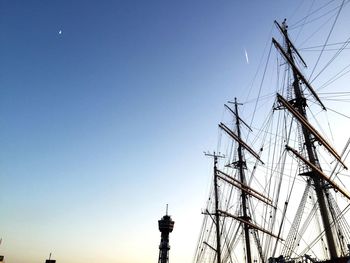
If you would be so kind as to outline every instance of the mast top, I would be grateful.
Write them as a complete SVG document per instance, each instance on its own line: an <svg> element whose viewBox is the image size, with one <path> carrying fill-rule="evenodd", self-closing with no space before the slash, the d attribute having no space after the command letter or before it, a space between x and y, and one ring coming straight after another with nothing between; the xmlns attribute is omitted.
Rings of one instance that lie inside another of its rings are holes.
<svg viewBox="0 0 350 263"><path fill-rule="evenodd" d="M285 18L282 23L282 30L285 32L287 32L288 26L286 22L286 18Z"/></svg>
<svg viewBox="0 0 350 263"><path fill-rule="evenodd" d="M234 101L229 101L227 102L233 104L238 105L243 105L243 103L238 103L237 99L235 96Z"/></svg>

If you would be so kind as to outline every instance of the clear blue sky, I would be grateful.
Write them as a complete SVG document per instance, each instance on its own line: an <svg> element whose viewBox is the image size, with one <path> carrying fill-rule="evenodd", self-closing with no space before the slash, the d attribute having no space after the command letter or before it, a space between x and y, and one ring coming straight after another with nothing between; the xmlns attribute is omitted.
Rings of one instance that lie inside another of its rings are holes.
<svg viewBox="0 0 350 263"><path fill-rule="evenodd" d="M8 263L43 262L51 251L58 263L88 262L149 263L157 261L160 235L157 228L157 220L164 214L166 202L176 223L171 238L171 263L191 262L201 222L201 209L204 205L210 178L210 160L204 158L202 151L216 149L217 124L223 111L222 104L228 100L245 95L273 26L273 19L281 20L286 17L302 17L295 12L302 1L273 0L259 1L158 1L154 0L108 1L30 1L0 0L0 7L0 202L0 235L3 239L0 251ZM250 58L247 64L244 49ZM306 7L313 1L306 1Z"/></svg>

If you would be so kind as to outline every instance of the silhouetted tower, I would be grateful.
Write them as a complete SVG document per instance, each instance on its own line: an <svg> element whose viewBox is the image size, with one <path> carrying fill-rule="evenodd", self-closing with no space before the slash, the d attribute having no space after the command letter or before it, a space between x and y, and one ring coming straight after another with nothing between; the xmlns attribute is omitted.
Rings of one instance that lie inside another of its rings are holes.
<svg viewBox="0 0 350 263"><path fill-rule="evenodd" d="M168 263L169 261L169 252L170 248L169 241L169 233L171 233L174 227L174 223L175 223L168 214L168 206L167 204L166 211L166 215L164 215L162 219L158 221L159 229L161 233L161 239L159 247L159 258L158 263Z"/></svg>
<svg viewBox="0 0 350 263"><path fill-rule="evenodd" d="M50 252L49 259L46 260L45 263L56 263L56 260L51 259L52 252L51 254Z"/></svg>

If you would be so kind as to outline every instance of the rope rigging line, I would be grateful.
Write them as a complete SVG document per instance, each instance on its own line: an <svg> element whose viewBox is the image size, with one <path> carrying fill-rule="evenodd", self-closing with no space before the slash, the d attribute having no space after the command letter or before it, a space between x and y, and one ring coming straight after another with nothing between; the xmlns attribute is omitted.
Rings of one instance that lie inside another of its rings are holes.
<svg viewBox="0 0 350 263"><path fill-rule="evenodd" d="M350 204L348 204L341 212L338 217L337 219L336 217L336 221L338 221L345 216L345 214L349 211L350 207ZM311 242L309 246L312 248L325 234L325 230L324 230L312 241L314 242ZM308 252L307 248L303 250L301 254L306 254ZM331 228L334 224L334 221L332 222L331 223Z"/></svg>
<svg viewBox="0 0 350 263"><path fill-rule="evenodd" d="M258 103L262 88L266 73L268 64L269 62L270 57L272 48L272 44L271 42L270 47L267 59L263 73L262 79L259 87L258 95L254 108L252 118L250 123L250 127L251 126L255 117L255 115Z"/></svg>
<svg viewBox="0 0 350 263"><path fill-rule="evenodd" d="M253 88L254 83L260 70L262 64L264 60L263 59L265 55L268 45L269 44L271 39L274 26L275 25L271 25L271 27L269 35L267 41L266 41L263 53L261 57L257 68L253 78L251 82L247 96L245 100L249 97L251 92Z"/></svg>
<svg viewBox="0 0 350 263"><path fill-rule="evenodd" d="M304 52L318 52L322 51L321 49L317 49L313 50L304 50ZM332 48L328 49L324 49L323 51L325 52L328 51L338 51L340 50L335 48ZM344 48L341 50L349 50L350 48Z"/></svg>
<svg viewBox="0 0 350 263"><path fill-rule="evenodd" d="M342 116L346 118L350 119L350 116L348 116L335 110L331 109L332 108L327 107L327 110L329 110Z"/></svg>
<svg viewBox="0 0 350 263"><path fill-rule="evenodd" d="M330 123L329 121L328 114L326 115L328 128L331 136L332 141L333 145L335 141L334 138Z"/></svg>
<svg viewBox="0 0 350 263"><path fill-rule="evenodd" d="M309 78L309 80L310 80L322 56L325 46L328 42L331 35L334 29L335 25L338 20L340 14L344 5L345 1L346 0L343 0L336 15L335 19L333 23L329 33L327 37L324 45L323 46L322 50L319 55L314 67ZM315 81L315 77L311 82L311 84L314 79ZM317 74L316 78L318 76Z"/></svg>
<svg viewBox="0 0 350 263"><path fill-rule="evenodd" d="M348 40L343 42L338 42L325 45L325 46L329 47L327 46L332 46L343 45L347 43L348 42L350 41ZM324 45L316 45L318 46L313 46L309 47L301 48L298 50L303 50L303 51L311 49L320 48L324 47L322 46ZM338 50L337 48L336 50Z"/></svg>
<svg viewBox="0 0 350 263"><path fill-rule="evenodd" d="M323 100L335 102L340 102L349 103L350 101L350 99L328 99L324 98Z"/></svg>
<svg viewBox="0 0 350 263"><path fill-rule="evenodd" d="M323 134L324 138L328 141L330 141L327 135L326 134L326 133L322 127L316 116L320 114L322 111L319 112L315 114L310 109L309 114L311 114L312 118L315 122L317 126L315 126L315 128L318 127L318 130Z"/></svg>
<svg viewBox="0 0 350 263"><path fill-rule="evenodd" d="M314 31L312 34L308 34L308 37L299 45L302 46L306 43L313 37L314 37L315 34L321 31L321 28L322 30L324 26L327 25L332 18L334 16L331 16L325 21L315 30Z"/></svg>
<svg viewBox="0 0 350 263"><path fill-rule="evenodd" d="M318 8L306 16L305 16L293 24L291 25L289 25L289 29L292 30L300 26L303 26L301 25L297 25L301 23L306 19L314 14L318 12L324 8L329 5L333 2L337 0L332 0L322 6Z"/></svg>
<svg viewBox="0 0 350 263"><path fill-rule="evenodd" d="M260 96L260 101L264 100L268 100L275 97L275 93L270 93ZM257 100L259 99L257 97L253 98L242 103L245 104L256 103L256 99Z"/></svg>
<svg viewBox="0 0 350 263"><path fill-rule="evenodd" d="M311 11L315 2L315 0L313 0L311 5L310 6L308 10L307 15L303 21L303 24L301 25L299 30L296 36L295 40L297 40L304 27L304 25L305 25Z"/></svg>
<svg viewBox="0 0 350 263"><path fill-rule="evenodd" d="M340 54L347 46L350 42L350 36L345 43L336 53L330 60L322 69L315 77L315 78L310 81L312 82L328 67ZM345 67L346 68L349 66Z"/></svg>
<svg viewBox="0 0 350 263"><path fill-rule="evenodd" d="M305 1L306 0L301 0L303 1L300 1L299 5L294 9L293 13L289 16L287 16L291 18L290 19L294 18L295 15L299 13L300 8L301 8Z"/></svg>
<svg viewBox="0 0 350 263"><path fill-rule="evenodd" d="M324 92L320 93L317 94L321 95L326 95L328 97L333 97L350 96L350 92ZM329 96L332 95L334 96Z"/></svg>
<svg viewBox="0 0 350 263"><path fill-rule="evenodd" d="M329 176L330 180L334 180L332 179L337 178L341 185L345 188L347 188L340 178L338 176L342 170L340 166L339 168L339 163L338 161ZM349 150L346 154L346 152L349 146L350 140L350 138L349 138L341 154L342 159L345 160L346 160L349 154ZM344 156L345 154L345 158Z"/></svg>
<svg viewBox="0 0 350 263"><path fill-rule="evenodd" d="M302 28L306 25L316 21L320 19L325 17L333 12L334 12L340 7L338 6L334 8L319 16L313 19L308 21L298 27Z"/></svg>
<svg viewBox="0 0 350 263"><path fill-rule="evenodd" d="M348 94L344 94L342 95L329 95L319 96L323 99L321 100L337 101L342 102L342 101L344 102L348 102L350 99L350 95ZM331 92L330 94L332 94Z"/></svg>
<svg viewBox="0 0 350 263"><path fill-rule="evenodd" d="M350 68L349 70L345 70L350 67L350 64L346 66L339 72L334 76L331 78L318 89L319 90L320 90L328 86L333 83L337 80L345 75L350 72Z"/></svg>

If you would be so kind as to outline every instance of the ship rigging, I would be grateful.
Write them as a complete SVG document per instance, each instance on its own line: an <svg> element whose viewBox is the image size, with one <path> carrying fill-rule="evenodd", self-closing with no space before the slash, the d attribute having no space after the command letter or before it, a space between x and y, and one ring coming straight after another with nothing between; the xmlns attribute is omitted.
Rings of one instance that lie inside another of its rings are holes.
<svg viewBox="0 0 350 263"><path fill-rule="evenodd" d="M310 79L303 73L306 63L289 36L286 20L281 23L274 22L283 39L283 44L272 37L272 43L279 56L279 67L284 67L283 76L278 79L278 88L269 117L262 122L263 128L252 127L241 116L237 99L225 106L229 116L228 121L219 123L219 128L222 133L221 140L226 140L226 144L220 143L221 148L215 154L206 154L213 158L213 183L211 193L204 211L204 219L194 260L195 263L206 262L218 263L227 262L272 262L350 262L350 226L348 221L350 206L350 194L340 175L347 171L346 158L349 153L349 140L344 139L345 146L340 155L312 121L318 120L310 112L310 106L316 106L319 111L327 109Z"/></svg>

